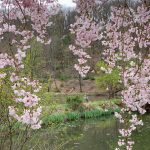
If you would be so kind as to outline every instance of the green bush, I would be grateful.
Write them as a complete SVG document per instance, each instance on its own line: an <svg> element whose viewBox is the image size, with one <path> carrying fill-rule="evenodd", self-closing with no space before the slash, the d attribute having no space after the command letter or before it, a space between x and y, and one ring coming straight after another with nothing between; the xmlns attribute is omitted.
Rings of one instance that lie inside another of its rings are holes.
<svg viewBox="0 0 150 150"><path fill-rule="evenodd" d="M98 86L99 87L104 89L108 89L107 90L109 94L109 98L113 98L114 97L116 92L120 90L122 86L120 82L120 73L118 69L117 68L113 68L111 72L109 73L104 72L106 71L101 70L101 68L108 70L109 70L108 66L107 65L104 61L100 61L97 64L98 69L99 67L98 75L94 78L96 79L96 83Z"/></svg>
<svg viewBox="0 0 150 150"><path fill-rule="evenodd" d="M77 95L75 96L69 96L67 97L67 101L66 101L70 109L71 108L73 110L81 110L82 108L81 103L82 105L83 99L81 96Z"/></svg>

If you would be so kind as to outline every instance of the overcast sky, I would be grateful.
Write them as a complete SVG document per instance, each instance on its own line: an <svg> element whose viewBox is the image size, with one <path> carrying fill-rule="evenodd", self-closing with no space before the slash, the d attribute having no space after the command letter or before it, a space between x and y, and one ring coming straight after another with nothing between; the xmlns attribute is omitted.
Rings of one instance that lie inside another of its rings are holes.
<svg viewBox="0 0 150 150"><path fill-rule="evenodd" d="M60 4L65 6L66 7L75 7L77 5L71 1L73 0L58 0Z"/></svg>

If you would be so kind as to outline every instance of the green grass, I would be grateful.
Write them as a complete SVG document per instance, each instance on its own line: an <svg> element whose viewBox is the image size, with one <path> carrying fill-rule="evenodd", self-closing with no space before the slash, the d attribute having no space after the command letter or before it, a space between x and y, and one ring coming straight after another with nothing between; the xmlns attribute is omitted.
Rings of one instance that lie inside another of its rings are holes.
<svg viewBox="0 0 150 150"><path fill-rule="evenodd" d="M76 110L76 111L71 110L66 103L60 103L56 101L55 102L55 98L54 93L44 93L41 98L41 104L43 108L43 113L42 111L41 119L43 123L44 126L52 125L53 124L57 124L65 122L65 123L68 122L81 119L98 118L103 116L107 116L111 115L114 111L119 111L119 109L116 105L121 103L121 100L119 99L113 99L109 100L104 98L91 102L87 102L91 105L90 109L85 109L80 112ZM15 126L15 128L23 127L19 124L21 123L16 123Z"/></svg>
<svg viewBox="0 0 150 150"><path fill-rule="evenodd" d="M114 110L117 111L117 105L121 103L121 100L119 99L113 99L109 100L106 98L96 99L98 100L88 102L88 104L91 106L88 108L85 107L80 113L79 111L81 110L76 110L74 111L69 108L69 105L64 102L63 103L59 101L60 94L48 93L44 93L41 98L41 103L43 106L43 110L41 118L43 122L43 125L47 125L55 123L61 123L63 122L77 120L82 118L85 119L91 118L95 118L103 116L111 115L114 111ZM63 98L66 99L67 97L65 94ZM77 95L79 94L74 94ZM108 111L105 111L106 110Z"/></svg>
<svg viewBox="0 0 150 150"><path fill-rule="evenodd" d="M81 119L99 118L104 116L108 116L114 113L114 112L118 112L121 110L117 107L112 107L115 106L121 102L121 100L117 99L112 99L111 101L103 99L104 100L98 100L93 102L89 102L92 107L92 109L90 110L86 110L86 109L81 112L77 111L73 111L70 109L69 109L67 104L60 104L55 102L48 104L46 103L44 107L43 105L43 110L42 114L41 119L43 123L42 125L45 126L56 124L64 123ZM15 128L22 128L21 123L16 123L15 126ZM103 108L101 107L105 105L107 107Z"/></svg>
<svg viewBox="0 0 150 150"><path fill-rule="evenodd" d="M121 99L114 99L116 98L112 99L108 100L110 99L101 99L91 102L91 104L93 107L100 106L107 104L113 105L117 105L121 103Z"/></svg>
<svg viewBox="0 0 150 150"><path fill-rule="evenodd" d="M113 114L114 112L118 112L121 110L117 109L113 110L114 109L102 110L104 109L98 110L100 109L94 109L96 110L92 110L83 112L69 112L62 114L55 114L47 116L44 117L42 121L43 121L43 125L47 125L46 126L50 124L57 123L62 123L68 121L72 121L77 120L83 118L81 119L96 118L104 116L107 116Z"/></svg>

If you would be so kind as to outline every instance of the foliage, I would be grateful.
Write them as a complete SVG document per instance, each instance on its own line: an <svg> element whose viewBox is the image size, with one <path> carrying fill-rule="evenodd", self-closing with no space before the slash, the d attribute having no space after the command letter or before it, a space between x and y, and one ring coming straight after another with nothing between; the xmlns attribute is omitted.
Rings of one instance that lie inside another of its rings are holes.
<svg viewBox="0 0 150 150"><path fill-rule="evenodd" d="M53 103L54 93L52 92L47 92L43 93L41 92L40 91L39 96L41 99L40 104L43 106L47 106L52 103Z"/></svg>
<svg viewBox="0 0 150 150"><path fill-rule="evenodd" d="M120 75L119 69L115 68L113 68L113 70L109 73L108 74L109 68L105 62L104 61L100 61L95 65L98 67L99 71L98 76L95 77L96 81L96 84L101 88L107 89L109 94L109 98L114 97L116 90L117 92L120 88L121 90Z"/></svg>
<svg viewBox="0 0 150 150"><path fill-rule="evenodd" d="M29 42L30 46L30 49L27 51L25 59L23 60L24 64L24 68L23 72L25 75L29 75L33 78L37 78L38 76L38 78L42 77L43 74L41 74L43 73L38 71L41 70L40 67L41 69L44 62L43 57L42 59L43 45L34 38Z"/></svg>
<svg viewBox="0 0 150 150"><path fill-rule="evenodd" d="M9 80L10 76L8 75L6 76L4 77L6 78L0 78L0 120L1 118L0 125L6 124L4 123L8 122L8 107L13 104L15 103L12 100L13 95L14 97L13 90L11 88L12 84ZM1 70L0 69L0 73L6 73L12 70L9 67Z"/></svg>
<svg viewBox="0 0 150 150"><path fill-rule="evenodd" d="M120 112L120 109L116 108L117 109L109 109L105 110L101 109L95 109L88 111L81 112L77 111L65 113L58 114L57 112L57 114L53 114L48 116L45 116L42 121L43 121L43 125L47 125L46 126L53 123L61 123L69 121L75 121L73 120L83 119L96 118L104 116L108 116L115 112Z"/></svg>
<svg viewBox="0 0 150 150"><path fill-rule="evenodd" d="M84 101L82 97L78 95L74 95L76 96L68 96L66 101L70 109L71 108L73 110L77 110L81 109L81 105L83 101Z"/></svg>

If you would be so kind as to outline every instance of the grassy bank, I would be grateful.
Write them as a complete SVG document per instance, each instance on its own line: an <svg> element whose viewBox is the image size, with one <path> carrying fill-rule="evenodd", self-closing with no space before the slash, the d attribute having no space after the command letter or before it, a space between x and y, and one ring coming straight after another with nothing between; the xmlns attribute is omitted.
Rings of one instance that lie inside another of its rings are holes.
<svg viewBox="0 0 150 150"><path fill-rule="evenodd" d="M114 112L118 112L121 110L118 108L116 109L104 109L106 110L100 109L102 110L97 109L88 111L81 112L77 111L73 112L69 112L61 114L55 114L47 116L44 117L42 121L43 121L43 125L47 125L46 126L51 124L54 123L61 123L71 121L82 119L95 118L101 117L103 116L107 116L113 114Z"/></svg>
<svg viewBox="0 0 150 150"><path fill-rule="evenodd" d="M72 121L80 119L97 118L97 117L106 116L110 115L116 111L119 111L119 107L118 107L121 102L121 100L116 98L112 99L110 99L103 97L95 97L95 100L91 101L85 101L84 98L84 94L80 93L82 94L66 95L64 95L52 93L43 93L41 99L41 104L43 108L42 119L44 127L45 126L57 123L60 123ZM70 101L68 101L67 102L68 96Z"/></svg>
<svg viewBox="0 0 150 150"><path fill-rule="evenodd" d="M57 124L69 122L79 120L81 119L98 118L111 115L115 112L121 111L120 110L120 108L118 107L121 102L121 100L119 99L114 99L100 98L96 99L93 101L89 101L87 102L83 100L83 101L79 103L77 108L73 110L72 107L65 99L67 99L67 96L63 97L64 101L62 103L61 99L63 98L59 95L52 93L43 93L41 97L41 101L40 102L43 109L41 117L42 122L42 126L46 127L53 124ZM20 123L16 123L15 128L21 128L23 127ZM75 94L78 95L82 99L84 95Z"/></svg>

